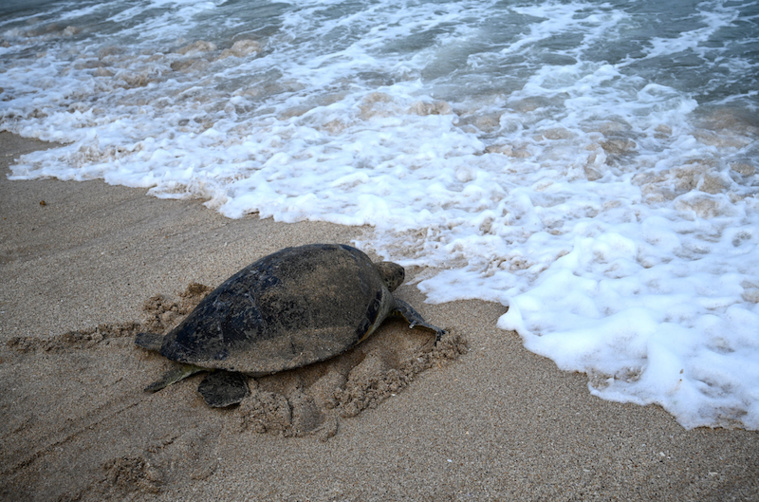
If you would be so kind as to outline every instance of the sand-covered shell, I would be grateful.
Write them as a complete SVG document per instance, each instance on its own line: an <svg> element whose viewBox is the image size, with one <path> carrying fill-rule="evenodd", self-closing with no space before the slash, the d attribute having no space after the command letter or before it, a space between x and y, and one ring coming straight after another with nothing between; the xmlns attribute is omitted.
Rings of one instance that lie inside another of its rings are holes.
<svg viewBox="0 0 759 502"><path fill-rule="evenodd" d="M285 249L267 256L240 270L207 296L181 324L164 337L160 352L169 359L202 367L236 371L255 376L302 366L334 356L357 344L378 326L394 306L392 295L378 269L367 255L355 248L345 245L318 244ZM399 267L398 285L403 279L403 269Z"/></svg>

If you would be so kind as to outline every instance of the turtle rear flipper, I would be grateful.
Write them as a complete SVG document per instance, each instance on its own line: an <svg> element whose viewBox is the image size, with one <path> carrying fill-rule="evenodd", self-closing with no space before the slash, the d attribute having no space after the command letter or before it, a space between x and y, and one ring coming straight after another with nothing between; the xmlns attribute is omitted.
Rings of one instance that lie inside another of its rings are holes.
<svg viewBox="0 0 759 502"><path fill-rule="evenodd" d="M172 368L163 374L160 379L147 386L144 390L148 392L156 392L170 385L201 371L206 371L208 369L192 365L182 364L177 364L172 366Z"/></svg>
<svg viewBox="0 0 759 502"><path fill-rule="evenodd" d="M431 330L436 333L436 343L445 335L446 331L443 329L428 323L424 319L411 305L401 300L395 299L395 308L391 313L391 315L403 317L409 323L409 327L413 328L417 326L423 327Z"/></svg>
<svg viewBox="0 0 759 502"><path fill-rule="evenodd" d="M211 373L199 384L198 391L203 397L208 406L213 407L226 407L240 403L250 392L248 387L246 377L239 373L221 370L218 370Z"/></svg>

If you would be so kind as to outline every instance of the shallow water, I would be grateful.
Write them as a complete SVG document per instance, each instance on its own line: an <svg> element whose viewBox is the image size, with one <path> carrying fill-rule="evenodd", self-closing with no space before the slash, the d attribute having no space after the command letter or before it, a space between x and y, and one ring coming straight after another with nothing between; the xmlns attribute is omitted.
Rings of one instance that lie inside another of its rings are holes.
<svg viewBox="0 0 759 502"><path fill-rule="evenodd" d="M274 2L145 0L101 2L64 0L0 6L0 129L67 145L23 157L13 169L13 178L105 179L108 183L147 187L158 197L202 197L210 207L232 218L254 212L283 221L310 219L376 227L372 240L358 244L404 264L428 266L418 285L433 302L480 297L510 306L497 326L518 331L529 349L553 359L562 369L588 372L590 391L606 399L661 404L685 426L759 427L759 81L759 5L751 1L658 2L586 1L351 1Z"/></svg>

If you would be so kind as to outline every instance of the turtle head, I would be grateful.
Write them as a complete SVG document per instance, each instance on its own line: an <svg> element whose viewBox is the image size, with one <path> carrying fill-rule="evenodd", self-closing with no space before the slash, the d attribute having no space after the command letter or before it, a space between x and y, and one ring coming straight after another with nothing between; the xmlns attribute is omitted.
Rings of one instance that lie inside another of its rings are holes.
<svg viewBox="0 0 759 502"><path fill-rule="evenodd" d="M391 292L395 290L400 284L402 284L405 278L405 272L403 267L393 262L377 262L375 265L384 283Z"/></svg>

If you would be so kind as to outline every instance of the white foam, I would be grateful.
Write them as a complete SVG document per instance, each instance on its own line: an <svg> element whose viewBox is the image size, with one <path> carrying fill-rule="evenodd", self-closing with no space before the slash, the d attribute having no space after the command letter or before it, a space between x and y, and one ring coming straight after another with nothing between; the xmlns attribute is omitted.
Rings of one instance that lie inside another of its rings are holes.
<svg viewBox="0 0 759 502"><path fill-rule="evenodd" d="M494 2L471 0L446 3L351 3L301 2L296 8L282 4L253 19L226 2L154 2L136 18L125 3L93 4L85 14L57 13L61 27L102 14L113 33L81 32L72 36L7 21L0 26L4 38L2 124L11 131L68 145L23 157L13 169L13 178L105 179L109 183L146 187L157 197L204 197L208 206L233 218L252 212L281 221L316 219L351 225L374 225L374 239L359 245L404 264L428 267L417 286L434 302L480 297L510 306L497 326L518 331L529 349L552 359L563 369L588 373L590 391L606 399L661 404L685 426L759 427L759 229L757 123L737 108L703 107L690 91L650 76L674 72L656 67L656 62L688 53L704 59L703 70L739 45L740 39L707 43L721 31L734 29L739 10L750 6L726 7L716 0L682 16L692 23L667 39L639 15L607 4L534 2L509 8ZM747 87L759 63L743 57L741 65L716 63L703 88L735 88L728 96L717 93L713 103L756 103ZM608 43L628 34L640 50L617 55L626 42ZM232 51L242 29L250 40L237 44L250 50ZM688 83L693 76L687 71L674 80Z"/></svg>

